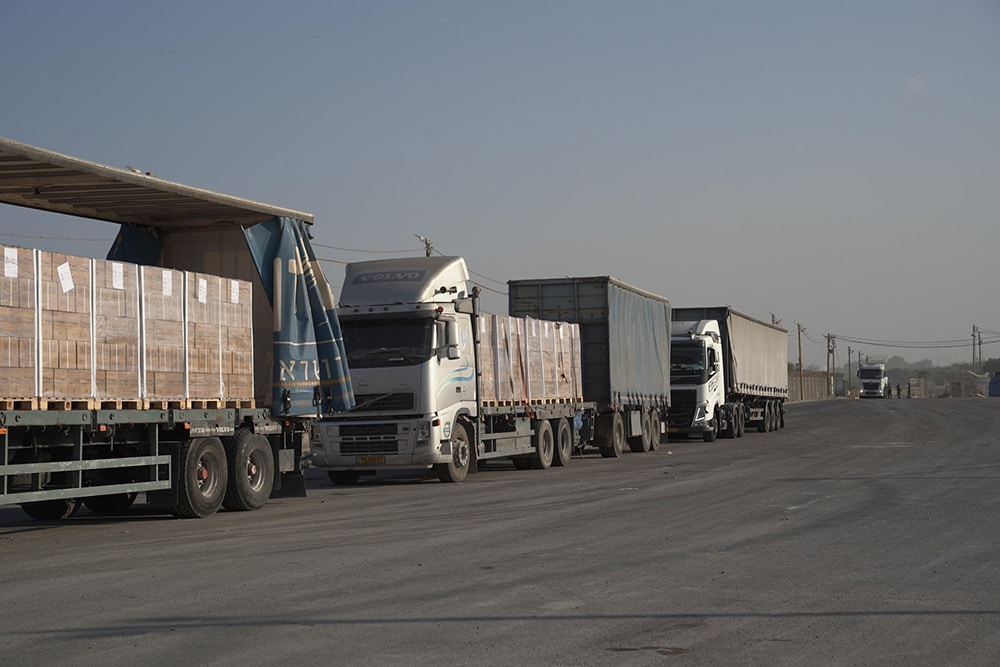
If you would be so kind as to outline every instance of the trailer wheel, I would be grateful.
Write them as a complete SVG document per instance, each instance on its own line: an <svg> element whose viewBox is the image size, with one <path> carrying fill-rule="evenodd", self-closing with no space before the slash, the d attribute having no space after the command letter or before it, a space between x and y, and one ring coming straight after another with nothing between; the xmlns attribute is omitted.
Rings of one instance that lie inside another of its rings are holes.
<svg viewBox="0 0 1000 667"><path fill-rule="evenodd" d="M784 406L782 402L776 402L776 410L778 417L778 427L783 430L785 427L784 410Z"/></svg>
<svg viewBox="0 0 1000 667"><path fill-rule="evenodd" d="M176 476L178 499L172 512L175 516L183 518L203 518L213 515L221 506L226 492L228 473L225 451L219 438L215 437L192 438L182 443L179 452L179 469Z"/></svg>
<svg viewBox="0 0 1000 667"><path fill-rule="evenodd" d="M120 493L102 496L93 496L85 498L82 502L84 506L91 511L98 514L118 514L127 511L132 505L137 497L137 493L133 492L127 493Z"/></svg>
<svg viewBox="0 0 1000 667"><path fill-rule="evenodd" d="M266 437L241 428L229 443L226 451L228 464L228 480L222 506L229 510L242 511L256 510L264 506L270 497L274 480L274 466L272 449Z"/></svg>
<svg viewBox="0 0 1000 667"><path fill-rule="evenodd" d="M468 434L463 424L456 422L453 427L451 441L452 461L447 463L435 464L434 468L441 482L461 483L468 474L471 462L471 449Z"/></svg>
<svg viewBox="0 0 1000 667"><path fill-rule="evenodd" d="M769 423L769 402L765 402L762 407L762 417L757 423L757 431L761 433L765 433L768 431Z"/></svg>
<svg viewBox="0 0 1000 667"><path fill-rule="evenodd" d="M736 428L736 438L742 438L745 433L745 413L743 405L741 403L737 403L734 408L734 417Z"/></svg>
<svg viewBox="0 0 1000 667"><path fill-rule="evenodd" d="M605 428L605 442L600 449L602 456L606 458L615 458L620 457L624 450L625 444L625 431L623 418L620 413L616 412L612 416L604 418Z"/></svg>
<svg viewBox="0 0 1000 667"><path fill-rule="evenodd" d="M642 412L640 419L640 435L628 439L628 444L631 451L635 453L643 453L649 451L650 431L648 412Z"/></svg>
<svg viewBox="0 0 1000 667"><path fill-rule="evenodd" d="M531 459L532 469L548 469L551 465L553 460L555 445L553 432L550 424L548 420L542 419L536 421L534 425L535 429L534 444L535 448L535 452Z"/></svg>
<svg viewBox="0 0 1000 667"><path fill-rule="evenodd" d="M334 471L328 471L328 478L332 484L340 486L352 486L357 484L361 475L360 471L354 470L338 470Z"/></svg>
<svg viewBox="0 0 1000 667"><path fill-rule="evenodd" d="M56 521L69 518L76 513L82 503L78 500L74 499L56 499L54 500L48 500L23 503L21 505L22 510L31 518L42 521Z"/></svg>
<svg viewBox="0 0 1000 667"><path fill-rule="evenodd" d="M569 465L574 447L572 430L566 417L554 420L555 446L554 452L553 465L558 466L564 466Z"/></svg>
<svg viewBox="0 0 1000 667"><path fill-rule="evenodd" d="M650 442L649 451L655 451L660 443L662 435L662 424L658 410L654 410L648 414L649 416Z"/></svg>

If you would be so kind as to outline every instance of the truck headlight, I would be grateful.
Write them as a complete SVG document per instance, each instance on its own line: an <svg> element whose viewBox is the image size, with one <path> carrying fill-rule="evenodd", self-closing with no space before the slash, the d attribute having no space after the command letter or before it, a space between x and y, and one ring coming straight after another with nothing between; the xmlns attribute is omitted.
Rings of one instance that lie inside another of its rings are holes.
<svg viewBox="0 0 1000 667"><path fill-rule="evenodd" d="M417 434L416 438L418 442L426 442L430 437L431 430L431 426L429 421L420 421L417 426Z"/></svg>
<svg viewBox="0 0 1000 667"><path fill-rule="evenodd" d="M708 414L708 403L707 402L698 405L696 411L694 420L694 424L703 424L706 422Z"/></svg>

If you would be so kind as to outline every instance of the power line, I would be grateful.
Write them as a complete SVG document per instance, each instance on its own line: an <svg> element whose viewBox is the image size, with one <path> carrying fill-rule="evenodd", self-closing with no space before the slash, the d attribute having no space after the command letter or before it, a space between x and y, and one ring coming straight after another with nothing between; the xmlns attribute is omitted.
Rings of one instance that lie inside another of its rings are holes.
<svg viewBox="0 0 1000 667"><path fill-rule="evenodd" d="M364 249L360 249L341 247L314 242L311 244L316 247L340 251L349 252L377 254L407 254L419 252L422 248L399 250L386 250Z"/></svg>
<svg viewBox="0 0 1000 667"><path fill-rule="evenodd" d="M36 240L74 241L75 242L91 242L108 243L114 240L113 239L105 238L79 238L59 236L40 236L0 233L0 237Z"/></svg>

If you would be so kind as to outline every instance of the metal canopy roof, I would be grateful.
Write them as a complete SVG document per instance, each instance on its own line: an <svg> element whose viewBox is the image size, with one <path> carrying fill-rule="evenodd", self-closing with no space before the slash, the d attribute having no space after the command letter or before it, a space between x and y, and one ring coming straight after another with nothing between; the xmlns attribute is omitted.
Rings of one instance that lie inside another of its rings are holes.
<svg viewBox="0 0 1000 667"><path fill-rule="evenodd" d="M215 225L252 225L276 216L293 218L313 223L312 214L221 194L164 180L149 174L107 166L35 147L0 137L0 202L35 209L106 221L158 228Z"/></svg>

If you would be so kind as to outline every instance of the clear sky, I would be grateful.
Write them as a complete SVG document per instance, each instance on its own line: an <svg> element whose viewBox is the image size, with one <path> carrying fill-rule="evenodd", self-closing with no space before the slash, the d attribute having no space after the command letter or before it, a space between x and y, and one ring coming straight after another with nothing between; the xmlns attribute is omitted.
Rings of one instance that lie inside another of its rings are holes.
<svg viewBox="0 0 1000 667"><path fill-rule="evenodd" d="M486 287L502 291L506 279L607 274L669 298L678 306L727 304L764 320L774 313L790 331L794 358L796 321L804 325L803 362L825 366L823 333L891 341L970 341L973 325L1000 332L996 279L1000 231L1000 3L996 0L772 1L561 1L287 2L174 0L169 2L0 0L0 136L118 167L135 166L169 180L310 212L316 216L315 238L318 250L338 291L345 261L421 253L420 234L444 254L463 255ZM116 227L3 206L0 210L0 242L103 257ZM869 354L948 363L971 361L971 348L913 350L852 345ZM502 313L507 301L492 293L485 305ZM983 356L1000 356L1000 346L990 343ZM847 343L839 342L838 362L845 360Z"/></svg>

